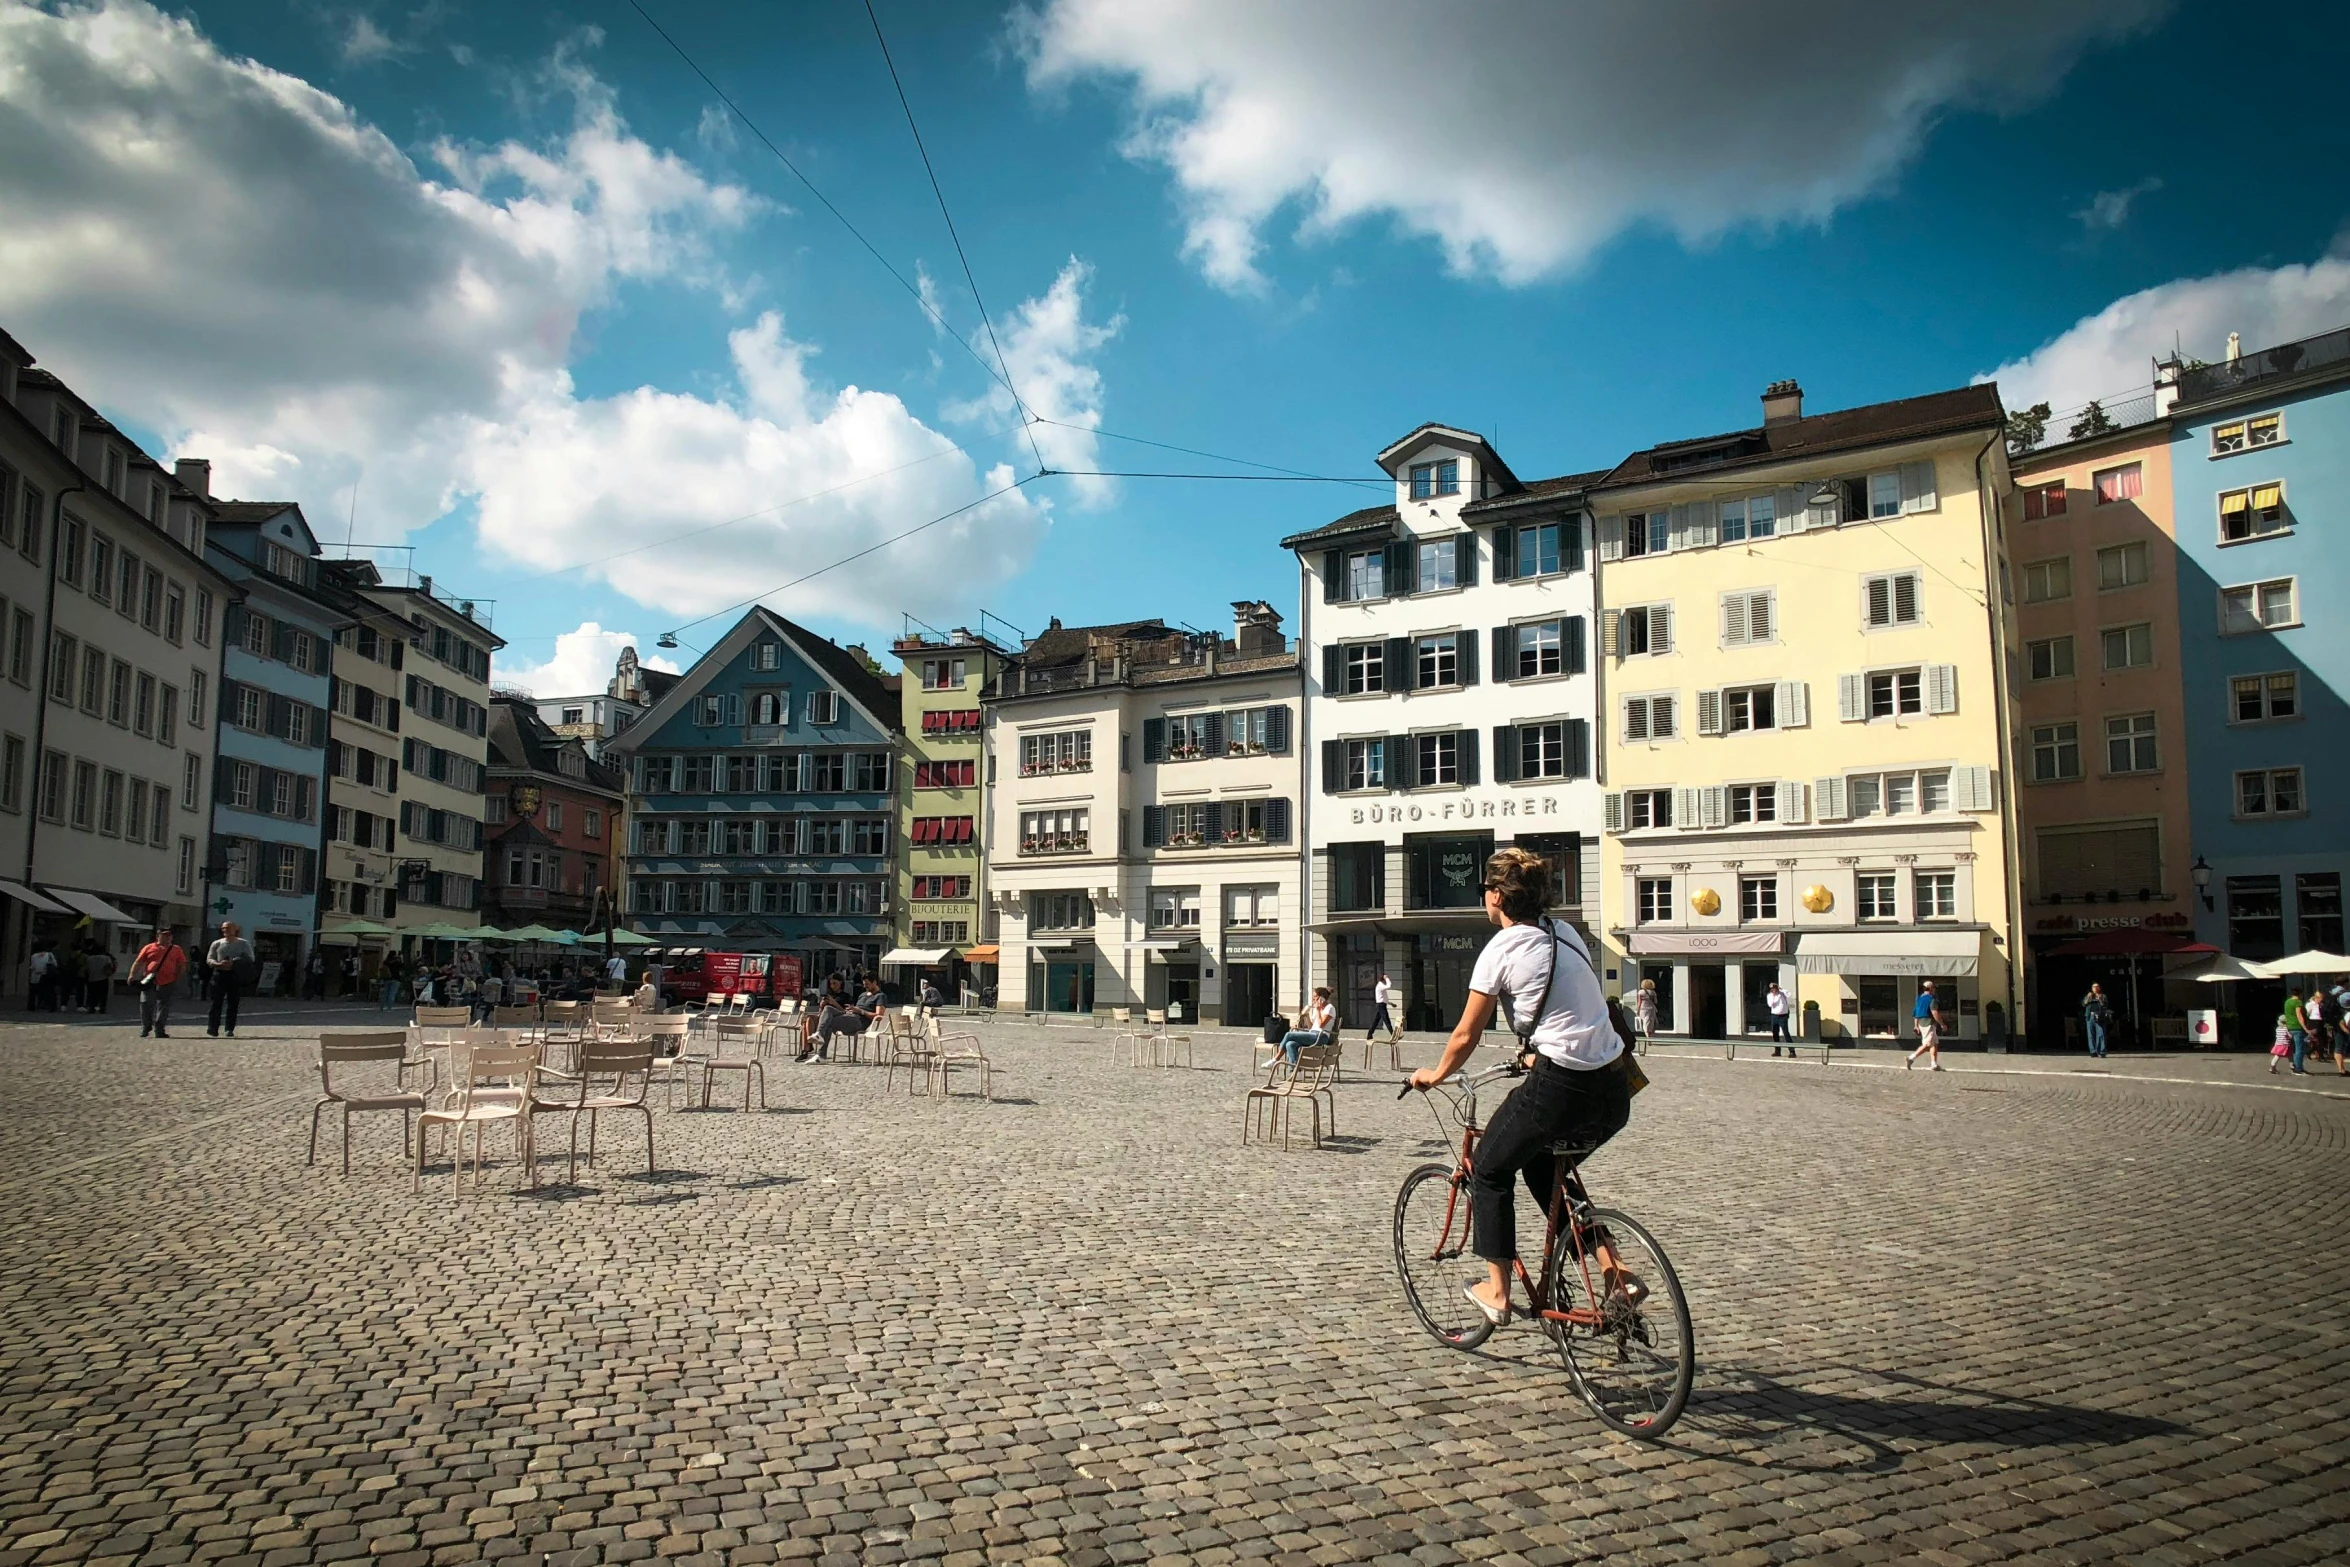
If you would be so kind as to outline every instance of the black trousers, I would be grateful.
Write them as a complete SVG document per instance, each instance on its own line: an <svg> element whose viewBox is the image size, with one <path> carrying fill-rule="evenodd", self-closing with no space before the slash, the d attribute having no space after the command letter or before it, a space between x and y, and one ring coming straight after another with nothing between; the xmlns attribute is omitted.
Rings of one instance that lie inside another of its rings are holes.
<svg viewBox="0 0 2350 1567"><path fill-rule="evenodd" d="M241 986L237 977L232 973L214 971L211 986L211 1000L208 1018L208 1033L218 1033L224 1027L232 1035L236 1029Z"/></svg>
<svg viewBox="0 0 2350 1567"><path fill-rule="evenodd" d="M1789 1018L1785 1015L1775 1013L1770 1015L1771 1036L1774 1044L1792 1044L1789 1028Z"/></svg>
<svg viewBox="0 0 2350 1567"><path fill-rule="evenodd" d="M1630 1095L1625 1056L1607 1066L1590 1070L1568 1070L1544 1058L1496 1110L1474 1148L1471 1198L1474 1250L1480 1259L1507 1264L1518 1256L1512 1181L1519 1173L1539 1204L1547 1208L1556 1176L1551 1145L1566 1139L1596 1147L1622 1129L1629 1119Z"/></svg>

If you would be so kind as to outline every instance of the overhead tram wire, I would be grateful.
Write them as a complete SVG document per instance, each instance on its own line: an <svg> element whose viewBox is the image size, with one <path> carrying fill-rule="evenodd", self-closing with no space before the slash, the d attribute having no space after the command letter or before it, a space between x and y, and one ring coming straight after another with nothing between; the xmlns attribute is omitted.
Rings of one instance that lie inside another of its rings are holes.
<svg viewBox="0 0 2350 1567"><path fill-rule="evenodd" d="M1273 473L1312 478L1303 471L1199 449L1134 436L1099 428L1091 428L1039 415L1038 422L1097 436L1269 471ZM1386 492L1393 488L1393 481L1371 481L1366 478L1340 481Z"/></svg>
<svg viewBox="0 0 2350 1567"><path fill-rule="evenodd" d="M1023 419L1022 430L1030 445L1040 474L1047 468L1033 430L1034 416L1010 380L1009 369L994 328L928 153L871 0L864 0L869 20L946 227L1001 371L1000 377Z"/></svg>

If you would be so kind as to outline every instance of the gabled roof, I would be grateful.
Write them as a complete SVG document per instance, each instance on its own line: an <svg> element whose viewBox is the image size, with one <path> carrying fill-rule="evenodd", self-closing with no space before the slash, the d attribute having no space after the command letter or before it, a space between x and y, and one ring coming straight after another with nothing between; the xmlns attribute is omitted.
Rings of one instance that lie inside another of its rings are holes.
<svg viewBox="0 0 2350 1567"><path fill-rule="evenodd" d="M1166 625L1162 617L1093 626L1064 627L1054 623L1026 644L1019 661L1031 669L1048 669L1081 662L1098 641L1151 641L1184 637L1189 634Z"/></svg>
<svg viewBox="0 0 2350 1567"><path fill-rule="evenodd" d="M1988 383L1835 411L1723 434L1664 443L1633 453L1605 476L1598 488L1615 488L1677 480L1695 473L1714 473L1835 454L1974 429L2004 427L2005 416L1995 383Z"/></svg>
<svg viewBox="0 0 2350 1567"><path fill-rule="evenodd" d="M643 737L655 733L685 707L717 671L730 666L760 633L778 636L837 690L877 729L885 733L903 730L900 704L878 675L848 651L760 605L752 608L681 676L671 677L668 689L658 696L634 725L606 742L606 750L631 751Z"/></svg>
<svg viewBox="0 0 2350 1567"><path fill-rule="evenodd" d="M1477 457L1490 479L1498 479L1501 493L1515 492L1523 486L1503 460L1483 437L1475 433L1432 421L1423 424L1383 449L1375 458L1379 465L1393 476L1396 466L1414 447L1436 441L1467 450Z"/></svg>
<svg viewBox="0 0 2350 1567"><path fill-rule="evenodd" d="M1576 499L1606 477L1611 470L1602 469L1554 477L1530 482L1517 492L1468 502L1461 507L1463 517L1475 514L1481 515L1514 508Z"/></svg>
<svg viewBox="0 0 2350 1567"><path fill-rule="evenodd" d="M489 705L487 733L489 768L542 773L563 782L614 795L624 794L623 774L594 760L580 741L558 735L544 721L529 698L494 696ZM585 764L585 772L576 778L563 772L558 756L566 750L578 752Z"/></svg>
<svg viewBox="0 0 2350 1567"><path fill-rule="evenodd" d="M290 501L263 501L218 500L211 502L217 522L232 524L255 524L266 521L289 509L298 509L297 503Z"/></svg>
<svg viewBox="0 0 2350 1567"><path fill-rule="evenodd" d="M1355 535L1392 534L1400 524L1400 514L1396 506L1392 503L1358 510L1319 527L1290 535L1280 541L1284 548L1298 549L1331 542Z"/></svg>

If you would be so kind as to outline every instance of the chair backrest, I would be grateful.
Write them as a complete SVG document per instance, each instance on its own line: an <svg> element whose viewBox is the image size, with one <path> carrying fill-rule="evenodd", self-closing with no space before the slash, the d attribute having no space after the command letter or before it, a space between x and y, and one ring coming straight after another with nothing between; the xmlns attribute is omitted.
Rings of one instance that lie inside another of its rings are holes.
<svg viewBox="0 0 2350 1567"><path fill-rule="evenodd" d="M584 1004L576 1000L548 1001L544 1006L550 1022L558 1019L569 1020L577 1015Z"/></svg>
<svg viewBox="0 0 2350 1567"><path fill-rule="evenodd" d="M576 1075L583 1077L608 1076L622 1077L649 1072L653 1059L653 1052L649 1044L636 1042L597 1041L583 1045L577 1055Z"/></svg>
<svg viewBox="0 0 2350 1567"><path fill-rule="evenodd" d="M492 1026L502 1029L535 1027L539 1021L536 1008L528 1006L501 1006L492 1009Z"/></svg>
<svg viewBox="0 0 2350 1567"><path fill-rule="evenodd" d="M461 1044L456 1090L460 1104L470 1103L475 1090L486 1087L528 1089L539 1065L535 1050L498 1042L485 1032L473 1032Z"/></svg>
<svg viewBox="0 0 2350 1567"><path fill-rule="evenodd" d="M1331 1080L1337 1071L1341 1047L1337 1042L1301 1048L1294 1077L1297 1081L1318 1084Z"/></svg>
<svg viewBox="0 0 2350 1567"><path fill-rule="evenodd" d="M640 1020L637 1030L642 1042L653 1049L658 1056L674 1056L683 1048L691 1019L683 1014L649 1016Z"/></svg>
<svg viewBox="0 0 2350 1567"><path fill-rule="evenodd" d="M1166 1013L1161 1009L1146 1009L1146 1023L1152 1026L1163 1026L1167 1020Z"/></svg>
<svg viewBox="0 0 2350 1567"><path fill-rule="evenodd" d="M799 1015L802 1010L802 1003L799 998L788 997L779 999L776 1010L781 1016L790 1017Z"/></svg>
<svg viewBox="0 0 2350 1567"><path fill-rule="evenodd" d="M403 1030L322 1033L319 1038L322 1062L351 1062L407 1059L407 1040Z"/></svg>
<svg viewBox="0 0 2350 1567"><path fill-rule="evenodd" d="M1123 1024L1130 1024L1132 1020L1132 1009L1128 1007L1116 1007L1111 1009L1111 1018L1114 1023Z"/></svg>
<svg viewBox="0 0 2350 1567"><path fill-rule="evenodd" d="M414 1012L414 1025L419 1028L463 1028L469 1026L472 1020L472 1010L466 1007L448 1007L418 1006Z"/></svg>
<svg viewBox="0 0 2350 1567"><path fill-rule="evenodd" d="M725 1018L714 1021L713 1032L716 1043L722 1048L731 1042L747 1046L756 1041L758 1032L756 1025L748 1019Z"/></svg>

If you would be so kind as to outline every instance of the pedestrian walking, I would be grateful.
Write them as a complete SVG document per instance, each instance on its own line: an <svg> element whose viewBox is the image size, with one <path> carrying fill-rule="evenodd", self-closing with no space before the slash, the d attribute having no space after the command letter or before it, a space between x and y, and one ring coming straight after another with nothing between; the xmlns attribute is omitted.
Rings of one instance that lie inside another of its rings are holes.
<svg viewBox="0 0 2350 1567"><path fill-rule="evenodd" d="M1366 1041L1375 1038L1381 1030L1395 1031L1391 1015L1392 982L1387 972L1382 968L1374 985L1373 1006L1366 1032Z"/></svg>
<svg viewBox="0 0 2350 1567"><path fill-rule="evenodd" d="M323 950L314 947L306 961L303 990L304 999L324 1001L326 994L327 964Z"/></svg>
<svg viewBox="0 0 2350 1567"><path fill-rule="evenodd" d="M2308 1035L2302 995L2298 989L2288 990L2280 1020L2286 1030L2290 1048L2291 1069L2294 1075L2306 1075L2306 1059L2308 1044Z"/></svg>
<svg viewBox="0 0 2350 1567"><path fill-rule="evenodd" d="M2304 1024L2308 1039L2308 1054L2322 1061L2329 1053L2328 1047L2332 1034L2330 1003L2325 987L2314 983L2303 1007Z"/></svg>
<svg viewBox="0 0 2350 1567"><path fill-rule="evenodd" d="M134 959L129 978L139 995L141 1014L140 1037L169 1038L168 1026L174 989L184 976L187 957L178 943L176 927L158 927L153 940L143 946Z"/></svg>
<svg viewBox="0 0 2350 1567"><path fill-rule="evenodd" d="M1643 1043L1653 1041L1659 1019L1659 999L1654 979L1643 979L1635 992L1633 1007L1633 1019Z"/></svg>
<svg viewBox="0 0 2350 1567"><path fill-rule="evenodd" d="M626 958L616 951L604 963L604 977L607 983L615 989L625 989L627 965Z"/></svg>
<svg viewBox="0 0 2350 1567"><path fill-rule="evenodd" d="M221 935L207 949L206 966L211 974L211 1000L208 1015L207 1037L220 1037L225 1022L226 1036L234 1038L238 1019L239 1002L245 980L245 969L255 961L254 948L242 935L240 926L234 921L224 921L220 928Z"/></svg>
<svg viewBox="0 0 2350 1567"><path fill-rule="evenodd" d="M116 969L115 958L102 947L92 947L83 958L84 1008L85 1012L102 1014L108 1011L112 978Z"/></svg>
<svg viewBox="0 0 2350 1567"><path fill-rule="evenodd" d="M405 993L405 965L399 954L395 951L386 953L378 968L378 1010L396 1009Z"/></svg>
<svg viewBox="0 0 2350 1567"><path fill-rule="evenodd" d="M1931 1070L1938 1072L1944 1070L1939 1060L1939 1043L1944 1027L1932 981L1921 981L1920 991L1913 1008L1913 1020L1919 1043L1905 1059L1905 1070L1910 1069L1921 1054L1929 1057Z"/></svg>
<svg viewBox="0 0 2350 1567"><path fill-rule="evenodd" d="M2081 1003L2081 1012L2088 1055L2094 1059L2101 1059L2107 1056L2109 1033L2113 1019L2113 1009L2100 984L2094 981Z"/></svg>
<svg viewBox="0 0 2350 1567"><path fill-rule="evenodd" d="M1774 980L1769 986L1765 1000L1773 1043L1772 1056L1779 1057L1784 1044L1786 1057L1796 1058L1789 1025L1791 999Z"/></svg>
<svg viewBox="0 0 2350 1567"><path fill-rule="evenodd" d="M357 999L359 988L359 965L355 948L345 953L340 961L339 970L342 997L347 1000Z"/></svg>
<svg viewBox="0 0 2350 1567"><path fill-rule="evenodd" d="M56 1012L59 1008L58 987L59 959L52 945L45 942L35 947L29 958L28 1010L41 1010Z"/></svg>

